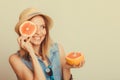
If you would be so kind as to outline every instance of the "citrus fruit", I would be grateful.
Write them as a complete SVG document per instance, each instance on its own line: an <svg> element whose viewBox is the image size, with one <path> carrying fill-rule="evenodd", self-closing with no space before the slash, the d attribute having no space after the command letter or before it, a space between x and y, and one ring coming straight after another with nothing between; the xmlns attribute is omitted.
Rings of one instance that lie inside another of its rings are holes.
<svg viewBox="0 0 120 80"><path fill-rule="evenodd" d="M76 65L76 66L80 64L80 63L84 61L84 55L79 52L72 52L68 53L68 55L66 57L66 62L71 65Z"/></svg>
<svg viewBox="0 0 120 80"><path fill-rule="evenodd" d="M35 34L36 30L36 28L35 24L30 21L26 21L24 22L20 25L20 26L19 30L21 35L26 36L33 36L31 35Z"/></svg>

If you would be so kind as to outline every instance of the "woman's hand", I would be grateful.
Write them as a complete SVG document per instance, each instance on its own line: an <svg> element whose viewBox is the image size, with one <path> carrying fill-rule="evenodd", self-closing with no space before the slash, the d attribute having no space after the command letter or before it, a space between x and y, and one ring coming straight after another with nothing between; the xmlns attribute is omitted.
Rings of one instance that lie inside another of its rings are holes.
<svg viewBox="0 0 120 80"><path fill-rule="evenodd" d="M30 42L31 37L24 36L20 36L19 38L18 36L18 43L22 49L23 49L29 52L29 53L34 52L33 48Z"/></svg>
<svg viewBox="0 0 120 80"><path fill-rule="evenodd" d="M85 60L81 61L79 65L71 65L66 62L65 65L65 66L67 69L74 68L80 68L85 64Z"/></svg>
<svg viewBox="0 0 120 80"><path fill-rule="evenodd" d="M79 68L83 66L85 62L85 60L84 60L82 61L81 61L79 65L71 65L66 62L65 63L63 68L63 72L64 80L74 80L72 78L70 69L73 68Z"/></svg>

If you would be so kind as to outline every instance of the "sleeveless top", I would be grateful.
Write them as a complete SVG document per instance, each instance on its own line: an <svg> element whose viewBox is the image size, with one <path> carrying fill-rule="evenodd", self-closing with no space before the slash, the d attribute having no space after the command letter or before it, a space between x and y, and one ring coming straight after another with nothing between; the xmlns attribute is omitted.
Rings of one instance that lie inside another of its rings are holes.
<svg viewBox="0 0 120 80"><path fill-rule="evenodd" d="M61 70L62 72L61 68L60 57L59 52L58 45L59 44L55 43L50 47L49 54L48 58L51 64L51 68L53 73L54 80L62 80L62 74ZM40 58L36 56L40 65L41 66L46 78L46 80L51 80L49 75L47 75L45 71L46 67L44 63ZM32 62L30 61L28 61L23 58L21 58L22 62L32 71L33 71L32 64Z"/></svg>

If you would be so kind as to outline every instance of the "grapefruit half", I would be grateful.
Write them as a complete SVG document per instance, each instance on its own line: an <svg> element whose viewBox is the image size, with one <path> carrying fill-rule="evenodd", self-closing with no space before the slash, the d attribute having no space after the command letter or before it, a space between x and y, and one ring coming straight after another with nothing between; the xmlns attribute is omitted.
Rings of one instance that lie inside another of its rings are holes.
<svg viewBox="0 0 120 80"><path fill-rule="evenodd" d="M31 36L35 34L36 30L36 26L33 22L29 21L24 21L26 22L23 22L20 26L19 30L21 35L24 36Z"/></svg>
<svg viewBox="0 0 120 80"><path fill-rule="evenodd" d="M66 62L71 65L76 65L76 66L80 64L80 63L84 61L84 55L79 52L72 52L68 53L68 55L64 58L66 58Z"/></svg>

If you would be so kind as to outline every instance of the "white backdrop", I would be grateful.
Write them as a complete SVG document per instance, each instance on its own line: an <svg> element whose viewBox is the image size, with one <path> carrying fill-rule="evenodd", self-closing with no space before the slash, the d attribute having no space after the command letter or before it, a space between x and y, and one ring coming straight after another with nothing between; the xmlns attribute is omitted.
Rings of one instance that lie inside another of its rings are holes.
<svg viewBox="0 0 120 80"><path fill-rule="evenodd" d="M18 48L17 40L16 42L17 37L16 33L14 31L14 27L18 20L19 15L22 10L28 7L35 7L39 8L42 12L52 17L54 21L54 26L52 30L51 31L51 36L56 42L60 42L64 47L66 54L71 51L81 51L85 56L86 62L83 68L78 69L74 69L72 70L73 76L75 79L73 80L120 80L120 57L119 59L120 53L120 4L119 6L120 1L118 0L1 0L0 3L0 56L0 80L16 80L16 77L13 71L8 62L8 58L11 54L16 52Z"/></svg>

